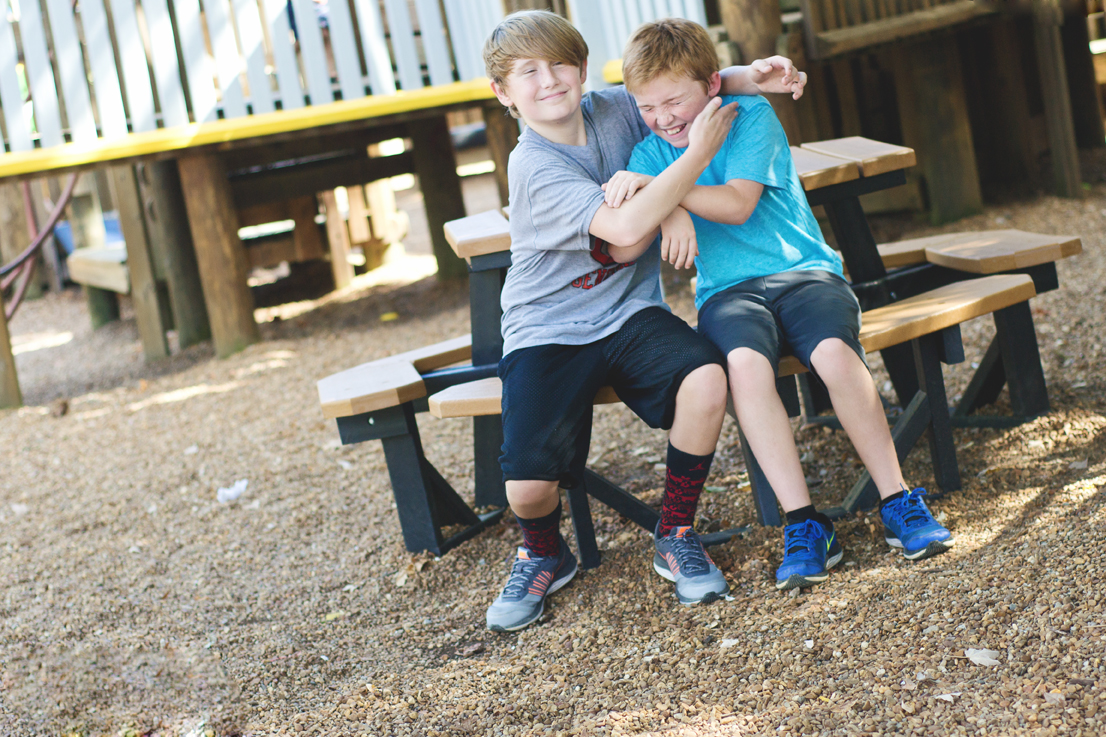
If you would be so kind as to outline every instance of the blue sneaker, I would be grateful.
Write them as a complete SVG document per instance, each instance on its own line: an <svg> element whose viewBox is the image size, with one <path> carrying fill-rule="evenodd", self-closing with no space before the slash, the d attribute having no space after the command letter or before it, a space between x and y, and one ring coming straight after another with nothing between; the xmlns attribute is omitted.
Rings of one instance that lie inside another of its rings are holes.
<svg viewBox="0 0 1106 737"><path fill-rule="evenodd" d="M903 556L910 560L920 560L934 556L944 552L952 546L953 540L950 532L933 518L922 498L926 493L923 488L903 492L902 497L884 505L880 512L885 530L885 540L890 546L903 549Z"/></svg>
<svg viewBox="0 0 1106 737"><path fill-rule="evenodd" d="M840 562L843 556L843 552L831 523L828 529L814 519L786 526L784 531L785 539L785 549L784 558L776 574L776 589L787 590L799 587L806 587L823 582L828 578L828 570Z"/></svg>
<svg viewBox="0 0 1106 737"><path fill-rule="evenodd" d="M503 590L486 612L486 621L488 629L499 632L508 632L522 629L537 620L543 612L545 598L570 582L577 572L577 561L562 537L558 556L533 557L527 548L519 547L507 582Z"/></svg>
<svg viewBox="0 0 1106 737"><path fill-rule="evenodd" d="M711 602L724 598L730 591L725 578L705 551L699 536L692 526L682 526L674 528L665 536L658 536L659 521L654 536L654 569L660 576L676 584L676 595L681 604L688 605Z"/></svg>

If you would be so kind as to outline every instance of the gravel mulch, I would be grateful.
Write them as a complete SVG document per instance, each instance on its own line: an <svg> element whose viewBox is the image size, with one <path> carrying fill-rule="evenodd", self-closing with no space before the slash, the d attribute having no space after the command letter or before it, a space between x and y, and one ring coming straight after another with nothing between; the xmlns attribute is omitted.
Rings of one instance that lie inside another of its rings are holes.
<svg viewBox="0 0 1106 737"><path fill-rule="evenodd" d="M1096 183L1082 202L1042 196L999 206L942 230L1008 227L1082 235L1086 253L1059 265L1062 288L1032 301L1054 412L1014 429L955 431L965 489L931 504L958 538L949 554L913 565L887 550L876 515L862 513L838 525L847 556L828 582L806 593L777 594L771 578L781 556L781 531L760 528L711 551L733 587L733 601L685 609L650 568L650 536L597 504L592 505L604 563L553 597L541 622L521 634L495 635L484 630L484 610L500 586L519 535L509 520L439 559L404 551L380 444L339 447L335 427L319 413L314 381L345 367L468 332L467 286L436 284L426 255L396 262L325 298L263 310L262 342L224 361L200 345L157 364L143 364L132 318L92 334L79 295L69 292L26 304L12 323L27 408L0 413L0 735L360 735L1103 734L1106 730L1106 593L1106 382L1100 369L1106 265L1106 185ZM618 406L597 409L592 464L651 503L659 502L664 439ZM734 427L728 420L700 517L708 529L749 523L755 518ZM797 427L797 438L819 505L835 503L857 477L859 461L841 432ZM427 454L461 493L472 493L471 423L419 417ZM963 328L969 363L980 358L993 328L982 319ZM933 484L924 444L904 464L908 480ZM694 313L685 279L668 274L670 300L681 315ZM877 225L900 236L938 232L908 220L889 219ZM962 391L971 369L966 363L946 370L950 397ZM224 505L215 494L246 478L246 493ZM991 650L997 665L976 665L967 650Z"/></svg>

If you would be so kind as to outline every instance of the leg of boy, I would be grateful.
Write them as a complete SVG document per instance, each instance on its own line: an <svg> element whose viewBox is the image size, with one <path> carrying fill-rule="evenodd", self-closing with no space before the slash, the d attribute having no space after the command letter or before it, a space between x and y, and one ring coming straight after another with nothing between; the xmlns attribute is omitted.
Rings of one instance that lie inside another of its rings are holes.
<svg viewBox="0 0 1106 737"><path fill-rule="evenodd" d="M922 498L925 489L910 489L905 483L881 403L867 367L853 348L840 339L830 338L820 342L811 355L811 365L826 385L837 416L875 483L881 497L880 510L885 529L885 538L892 547L902 548L904 556L911 560L920 560L945 552L953 545L951 533L934 519Z"/></svg>

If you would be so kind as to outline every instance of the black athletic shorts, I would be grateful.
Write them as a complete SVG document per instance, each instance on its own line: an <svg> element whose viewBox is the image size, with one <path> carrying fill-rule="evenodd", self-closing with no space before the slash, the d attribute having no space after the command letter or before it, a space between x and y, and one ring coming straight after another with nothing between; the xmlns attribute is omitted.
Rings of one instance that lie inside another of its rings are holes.
<svg viewBox="0 0 1106 737"><path fill-rule="evenodd" d="M712 364L724 365L723 355L684 321L659 307L642 310L629 319L618 331L598 341L583 345L543 345L514 350L499 362L498 372L503 384L502 394L503 452L500 460L505 480L558 480L566 489L581 481L590 442L593 400L600 387L611 385L621 400L651 427L669 429L673 421L677 392L686 376L701 366Z"/></svg>
<svg viewBox="0 0 1106 737"><path fill-rule="evenodd" d="M699 310L698 330L727 356L737 348L750 348L765 356L776 371L782 354L790 352L810 369L810 356L820 342L828 338L840 338L865 361L865 353L859 341L861 310L857 299L843 278L830 272L813 270L787 272L744 281L710 297Z"/></svg>

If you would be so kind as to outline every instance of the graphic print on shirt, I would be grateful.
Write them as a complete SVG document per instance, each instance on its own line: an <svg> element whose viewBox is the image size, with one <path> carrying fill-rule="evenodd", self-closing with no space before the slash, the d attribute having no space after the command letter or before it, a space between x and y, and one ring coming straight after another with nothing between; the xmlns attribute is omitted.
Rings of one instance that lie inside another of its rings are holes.
<svg viewBox="0 0 1106 737"><path fill-rule="evenodd" d="M635 261L623 263L617 263L606 251L607 242L593 235L589 237L592 245L590 253L593 259L602 265L602 267L574 280L570 285L575 288L590 289L597 286L621 269L634 265Z"/></svg>

